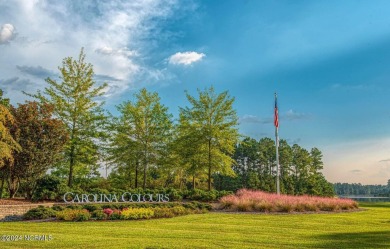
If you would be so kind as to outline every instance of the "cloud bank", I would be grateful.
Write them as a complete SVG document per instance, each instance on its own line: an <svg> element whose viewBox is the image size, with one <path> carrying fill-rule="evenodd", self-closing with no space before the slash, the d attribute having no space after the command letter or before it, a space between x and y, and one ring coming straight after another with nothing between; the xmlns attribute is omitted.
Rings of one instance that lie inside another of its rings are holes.
<svg viewBox="0 0 390 249"><path fill-rule="evenodd" d="M164 79L166 72L160 68L156 68L146 61L158 46L158 39L163 36L163 28L166 21L176 17L175 11L179 9L180 4L175 0L154 0L146 1L142 0L90 1L80 1L76 0L62 1L42 0L44 1L17 1L0 3L0 44L12 44L12 46L5 46L1 48L0 65L2 72L0 81L19 77L19 82L33 81L38 89L42 89L45 85L44 78L58 76L58 67L66 56L76 58L83 46L86 54L86 61L93 65L97 81L106 81L109 86L109 92L106 97L122 94L130 89L140 87L147 83L157 83L157 79ZM2 87L11 101L20 102L24 100L9 84ZM8 21L12 19L12 25Z"/></svg>

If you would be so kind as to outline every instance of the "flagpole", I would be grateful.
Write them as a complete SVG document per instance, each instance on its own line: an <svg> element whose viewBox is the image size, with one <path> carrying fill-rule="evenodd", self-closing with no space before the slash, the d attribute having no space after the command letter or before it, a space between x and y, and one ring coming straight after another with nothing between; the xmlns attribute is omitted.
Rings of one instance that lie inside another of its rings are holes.
<svg viewBox="0 0 390 249"><path fill-rule="evenodd" d="M275 93L275 106L274 115L275 135L276 153L276 160L277 172L276 181L277 195L280 195L280 174L279 155L279 142L278 131L279 121L278 114L277 97L277 93Z"/></svg>

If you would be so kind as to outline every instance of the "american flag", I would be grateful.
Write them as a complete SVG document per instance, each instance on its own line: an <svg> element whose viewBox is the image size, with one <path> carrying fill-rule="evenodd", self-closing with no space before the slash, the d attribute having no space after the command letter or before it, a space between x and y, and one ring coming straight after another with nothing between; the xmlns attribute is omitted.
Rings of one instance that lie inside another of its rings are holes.
<svg viewBox="0 0 390 249"><path fill-rule="evenodd" d="M274 124L277 129L279 125L278 113L277 98L276 92L275 94L275 101L274 116Z"/></svg>

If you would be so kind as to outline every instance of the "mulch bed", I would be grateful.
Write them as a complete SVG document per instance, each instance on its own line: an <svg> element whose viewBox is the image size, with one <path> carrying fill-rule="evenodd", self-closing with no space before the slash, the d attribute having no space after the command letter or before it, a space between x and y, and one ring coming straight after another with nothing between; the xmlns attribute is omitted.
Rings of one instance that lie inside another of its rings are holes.
<svg viewBox="0 0 390 249"><path fill-rule="evenodd" d="M32 204L32 202L24 199L22 198L15 198L13 199L0 199L0 205L13 205L28 204Z"/></svg>

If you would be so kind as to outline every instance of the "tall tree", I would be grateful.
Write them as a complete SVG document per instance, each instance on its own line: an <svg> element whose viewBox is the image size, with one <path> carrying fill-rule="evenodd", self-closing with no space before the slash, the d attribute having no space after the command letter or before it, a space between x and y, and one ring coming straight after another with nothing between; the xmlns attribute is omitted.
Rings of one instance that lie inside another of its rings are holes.
<svg viewBox="0 0 390 249"><path fill-rule="evenodd" d="M71 57L67 57L63 59L62 65L59 69L61 82L47 77L46 81L49 85L43 93L39 92L33 96L45 103L50 103L54 105L56 116L60 118L66 126L70 137L66 147L68 182L70 188L73 184L74 175L85 175L96 170L99 157L99 145L98 141L104 134L102 128L106 119L103 112L102 106L105 102L100 102L96 99L103 95L106 84L97 87L94 78L94 73L92 64L85 62L85 54L82 48L77 60Z"/></svg>
<svg viewBox="0 0 390 249"><path fill-rule="evenodd" d="M9 110L9 99L3 97L3 92L0 88L0 175L1 179L0 188L0 197L2 199L4 186L6 179L7 174L4 165L8 163L12 163L13 159L12 155L14 151L20 151L21 149L20 145L15 141L10 132L9 127L11 125L14 123L14 118Z"/></svg>
<svg viewBox="0 0 390 249"><path fill-rule="evenodd" d="M142 168L143 180L142 186L146 189L147 179L147 174L148 170L152 165L156 167L160 164L166 151L167 145L171 137L172 127L172 115L168 113L168 108L161 104L158 94L154 92L149 92L144 88L135 94L135 101L127 101L117 107L121 115L115 122L116 132L112 139L113 155L118 160L129 167L132 165L135 170L135 185L138 186L138 170Z"/></svg>
<svg viewBox="0 0 390 249"><path fill-rule="evenodd" d="M53 117L53 106L49 104L43 104L41 105L37 102L28 102L24 104L19 104L18 108L10 107L16 122L11 128L11 131L17 141L23 149L21 152L14 152L14 161L8 165L8 186L11 198L13 197L18 189L20 183L24 184L23 189L28 199L31 199L33 190L35 189L36 181L40 178L62 158L63 154L63 148L68 139L67 131L62 121Z"/></svg>
<svg viewBox="0 0 390 249"><path fill-rule="evenodd" d="M254 138L245 137L241 142L237 144L234 155L235 162L233 166L233 169L237 175L241 177L242 186L245 188L250 188L255 189L261 187L255 185L259 184L258 179L254 180L253 175L260 176L259 168L258 149L258 143ZM257 177L255 178L261 178Z"/></svg>
<svg viewBox="0 0 390 249"><path fill-rule="evenodd" d="M13 161L12 152L15 151L19 151L21 148L17 142L14 139L10 133L8 126L8 124L14 124L14 118L8 108L9 104L9 99L3 98L3 92L0 88L0 168L4 167L5 161Z"/></svg>
<svg viewBox="0 0 390 249"><path fill-rule="evenodd" d="M194 143L198 149L197 154L205 157L207 162L205 166L207 170L208 182L208 189L211 190L211 177L213 172L221 172L222 174L235 175L231 167L234 161L231 156L233 154L235 146L239 136L237 127L238 121L236 112L233 108L234 98L230 97L227 91L217 94L212 86L204 91L198 90L199 97L195 98L187 93L186 95L191 107L180 108L181 122L182 127L192 134L191 139L187 144Z"/></svg>

